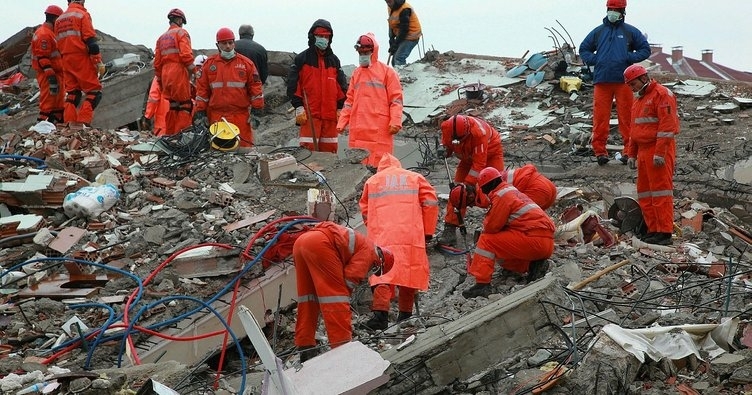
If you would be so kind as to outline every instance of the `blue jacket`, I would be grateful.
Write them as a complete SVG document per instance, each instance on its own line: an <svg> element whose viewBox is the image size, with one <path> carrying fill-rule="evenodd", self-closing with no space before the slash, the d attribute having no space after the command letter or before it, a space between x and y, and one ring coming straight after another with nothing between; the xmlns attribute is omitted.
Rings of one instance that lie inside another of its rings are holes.
<svg viewBox="0 0 752 395"><path fill-rule="evenodd" d="M580 56L586 65L595 66L593 73L593 83L603 83L624 82L623 72L629 66L647 59L652 53L648 42L639 29L620 20L615 23L611 23L604 16L603 23L591 31L585 38L579 48Z"/></svg>

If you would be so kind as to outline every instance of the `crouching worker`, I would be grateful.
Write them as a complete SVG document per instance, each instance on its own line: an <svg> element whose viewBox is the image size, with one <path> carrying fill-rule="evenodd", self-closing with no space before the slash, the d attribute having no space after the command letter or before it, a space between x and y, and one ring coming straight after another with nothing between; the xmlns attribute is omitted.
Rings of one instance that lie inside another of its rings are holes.
<svg viewBox="0 0 752 395"><path fill-rule="evenodd" d="M504 181L499 171L494 168L484 168L479 175L478 184L483 194L488 195L490 207L484 219L483 230L478 240L468 271L476 280L476 285L462 292L463 297L468 298L480 296L488 296L491 292L490 284L495 264L498 260L502 268L519 273L527 273L527 281L533 281L543 277L548 268L546 260L552 255L554 248L554 237L555 225L545 212L526 195Z"/></svg>
<svg viewBox="0 0 752 395"><path fill-rule="evenodd" d="M350 342L352 338L350 299L353 289L372 272L377 275L382 275L390 270L394 262L393 254L388 250L377 246L363 235L356 232L352 229L330 222L321 222L305 233L299 236L293 246L293 257L296 268L297 292L297 318L295 330L295 345L301 353L299 361L303 362L318 354L315 337L319 314L322 314L331 348Z"/></svg>

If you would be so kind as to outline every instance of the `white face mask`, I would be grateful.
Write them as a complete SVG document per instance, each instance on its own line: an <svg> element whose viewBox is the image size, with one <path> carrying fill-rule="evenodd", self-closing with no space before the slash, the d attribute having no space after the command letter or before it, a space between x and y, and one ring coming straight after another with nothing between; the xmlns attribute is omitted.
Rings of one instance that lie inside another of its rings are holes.
<svg viewBox="0 0 752 395"><path fill-rule="evenodd" d="M230 51L224 51L220 50L220 55L222 59L228 60L234 58L236 54L235 50L234 49Z"/></svg>
<svg viewBox="0 0 752 395"><path fill-rule="evenodd" d="M314 45L322 51L326 49L329 43L328 39L324 37L315 37L315 40Z"/></svg>
<svg viewBox="0 0 752 395"><path fill-rule="evenodd" d="M612 23L614 23L622 18L622 14L620 12L614 11L607 11L607 16L608 20Z"/></svg>
<svg viewBox="0 0 752 395"><path fill-rule="evenodd" d="M369 67L371 63L371 54L362 54L364 55L359 55L359 65L362 67Z"/></svg>
<svg viewBox="0 0 752 395"><path fill-rule="evenodd" d="M634 92L634 97L637 98L641 97L645 92L646 89L650 82L648 79L638 91Z"/></svg>

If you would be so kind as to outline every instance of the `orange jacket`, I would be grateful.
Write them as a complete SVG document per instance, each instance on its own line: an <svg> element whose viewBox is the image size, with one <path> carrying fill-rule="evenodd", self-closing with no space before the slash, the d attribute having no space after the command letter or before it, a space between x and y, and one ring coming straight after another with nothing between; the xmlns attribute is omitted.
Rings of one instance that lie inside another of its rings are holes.
<svg viewBox="0 0 752 395"><path fill-rule="evenodd" d="M160 36L156 43L154 63L155 74L159 79L163 78L163 69L165 64L172 63L180 64L191 74L195 66L193 65L194 58L191 43L191 39L189 33L183 28L173 24L165 33Z"/></svg>
<svg viewBox="0 0 752 395"><path fill-rule="evenodd" d="M425 249L425 236L434 234L439 212L438 202L435 190L422 175L402 168L398 159L387 153L382 156L377 173L367 180L359 203L364 221L367 227L369 237L379 245L390 249L395 257L395 264L390 271L379 277L371 277L370 285L385 284L398 285L427 291L429 280L429 264Z"/></svg>
<svg viewBox="0 0 752 395"><path fill-rule="evenodd" d="M55 30L58 47L62 56L72 53L85 54L89 54L89 49L87 45L87 41L96 37L96 32L93 25L91 16L83 5L79 3L69 3L68 9L55 21ZM101 61L101 54L91 54L99 57L98 61Z"/></svg>
<svg viewBox="0 0 752 395"><path fill-rule="evenodd" d="M533 164L528 164L524 166L516 169L511 169L506 172L506 177L504 181L513 186L526 195L541 208L545 210L552 206L555 201L557 194L556 186L550 180L540 173Z"/></svg>
<svg viewBox="0 0 752 395"><path fill-rule="evenodd" d="M242 111L248 112L251 107L258 109L264 108L264 99L260 77L253 62L244 56L236 56L229 60L222 59L218 53L209 57L203 65L201 75L197 82L196 111L205 111L209 109L214 112L236 113Z"/></svg>
<svg viewBox="0 0 752 395"><path fill-rule="evenodd" d="M678 116L676 98L672 92L652 79L642 96L634 100L631 114L633 119L630 139L631 151L638 158L640 147L655 145L655 155L665 158L669 156L675 157L675 135L679 134L680 124Z"/></svg>
<svg viewBox="0 0 752 395"><path fill-rule="evenodd" d="M334 247L343 267L345 281L349 289L353 290L357 284L363 281L373 266L379 259L376 252L374 243L363 235L350 228L331 222L322 222L315 225L310 231L316 231L324 233L331 242Z"/></svg>
<svg viewBox="0 0 752 395"><path fill-rule="evenodd" d="M484 219L483 228L483 233L493 234L509 229L513 229L524 232L528 236L552 236L555 229L554 223L543 210L526 195L522 193L512 186L502 181L499 186L489 194L491 205Z"/></svg>
<svg viewBox="0 0 752 395"><path fill-rule="evenodd" d="M475 185L480 171L487 166L490 157L495 157L502 158L501 170L503 167L503 148L500 134L496 129L483 119L470 116L466 116L470 123L470 134L461 139L457 145L452 143L453 137L451 129L446 129L442 128L442 143L450 154L453 153L461 160L458 166L458 172L464 168L469 168L467 175L464 179L455 179L454 182L463 182L469 185Z"/></svg>
<svg viewBox="0 0 752 395"><path fill-rule="evenodd" d="M48 77L58 73L62 73L62 68L61 55L58 49L53 26L47 23L43 23L35 32L32 39L31 48L32 61L31 66L38 73L45 73ZM61 84L63 81L59 81Z"/></svg>
<svg viewBox="0 0 752 395"><path fill-rule="evenodd" d="M369 165L377 167L382 153L393 153L393 137L389 132L389 126L397 126L402 127L403 97L403 92L397 71L378 60L379 46L373 33L367 33L374 43L374 50L371 56L371 65L367 67L357 67L353 72L347 93L346 99L337 124L337 129L343 129L349 124L349 142L350 148L364 148L371 152Z"/></svg>

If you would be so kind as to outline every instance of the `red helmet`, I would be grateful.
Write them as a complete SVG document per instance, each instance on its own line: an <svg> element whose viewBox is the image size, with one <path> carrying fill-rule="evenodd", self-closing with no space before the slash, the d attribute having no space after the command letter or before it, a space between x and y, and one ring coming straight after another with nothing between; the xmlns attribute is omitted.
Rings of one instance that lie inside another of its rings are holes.
<svg viewBox="0 0 752 395"><path fill-rule="evenodd" d="M477 181L478 185L481 189L487 184L492 181L496 179L500 179L502 177L500 172L496 168L490 167L486 167L480 171Z"/></svg>
<svg viewBox="0 0 752 395"><path fill-rule="evenodd" d="M470 126L468 117L460 114L453 116L441 123L442 133L446 136L451 138L452 143L456 144L470 133Z"/></svg>
<svg viewBox="0 0 752 395"><path fill-rule="evenodd" d="M219 42L233 40L235 40L235 36L233 31L229 28L223 27L218 30L216 34L216 41Z"/></svg>
<svg viewBox="0 0 752 395"><path fill-rule="evenodd" d="M450 192L449 197L449 201L453 207L458 208L462 208L467 207L473 203L469 198L469 192L464 184L459 184L453 188Z"/></svg>
<svg viewBox="0 0 752 395"><path fill-rule="evenodd" d="M625 0L607 0L606 7L609 8L618 9L622 9L627 7L627 1Z"/></svg>
<svg viewBox="0 0 752 395"><path fill-rule="evenodd" d="M185 15L183 11L177 8L175 8L170 11L167 15L168 20L174 17L179 17L183 19L183 23L187 25L187 20Z"/></svg>
<svg viewBox="0 0 752 395"><path fill-rule="evenodd" d="M64 13L62 12L64 12L62 8L56 5L50 5L45 9L44 13L47 14L53 15L58 17Z"/></svg>
<svg viewBox="0 0 752 395"><path fill-rule="evenodd" d="M647 74L647 70L639 64L633 64L626 68L623 74L625 83L628 83L639 77Z"/></svg>
<svg viewBox="0 0 752 395"><path fill-rule="evenodd" d="M370 52L374 50L374 43L370 36L365 35L361 35L357 41L354 47L358 53Z"/></svg>
<svg viewBox="0 0 752 395"><path fill-rule="evenodd" d="M376 273L384 274L390 271L394 264L394 255L388 248L376 246L375 248L379 261L374 264L378 268Z"/></svg>

